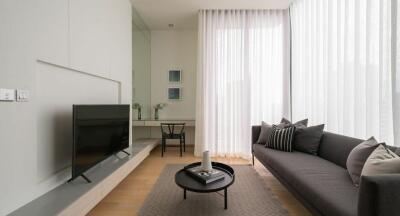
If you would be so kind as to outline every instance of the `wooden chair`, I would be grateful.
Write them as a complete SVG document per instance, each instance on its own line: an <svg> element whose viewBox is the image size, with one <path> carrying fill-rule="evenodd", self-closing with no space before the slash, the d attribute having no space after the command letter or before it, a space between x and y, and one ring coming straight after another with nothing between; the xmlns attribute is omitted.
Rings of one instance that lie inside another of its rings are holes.
<svg viewBox="0 0 400 216"><path fill-rule="evenodd" d="M161 155L163 158L163 155L166 150L166 140L169 139L179 139L180 141L180 155L182 158L182 146L185 153L185 134L184 130L185 126L185 123L161 123L162 140L161 145L162 149L161 150ZM167 129L168 127L168 131L163 129ZM180 131L179 129L180 127Z"/></svg>

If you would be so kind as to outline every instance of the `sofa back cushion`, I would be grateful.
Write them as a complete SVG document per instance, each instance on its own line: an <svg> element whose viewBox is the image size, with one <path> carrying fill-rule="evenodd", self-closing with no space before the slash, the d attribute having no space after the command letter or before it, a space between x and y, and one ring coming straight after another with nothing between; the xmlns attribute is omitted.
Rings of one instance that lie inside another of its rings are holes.
<svg viewBox="0 0 400 216"><path fill-rule="evenodd" d="M346 136L328 132L324 132L321 141L319 148L318 156L324 159L334 163L346 169L346 164L348 156L352 149L359 144L364 141L364 140Z"/></svg>
<svg viewBox="0 0 400 216"><path fill-rule="evenodd" d="M261 132L261 125L254 125L256 126L252 126L251 137L252 139L252 143L250 144L253 144L257 143L258 140Z"/></svg>
<svg viewBox="0 0 400 216"><path fill-rule="evenodd" d="M400 155L400 147L398 147L386 145L387 148L398 155L399 157Z"/></svg>

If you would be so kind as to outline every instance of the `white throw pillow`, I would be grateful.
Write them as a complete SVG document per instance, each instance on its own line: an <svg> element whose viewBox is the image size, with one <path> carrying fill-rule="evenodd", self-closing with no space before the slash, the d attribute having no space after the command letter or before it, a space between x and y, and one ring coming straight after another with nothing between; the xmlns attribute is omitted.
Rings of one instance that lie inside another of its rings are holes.
<svg viewBox="0 0 400 216"><path fill-rule="evenodd" d="M361 176L369 176L383 174L389 174L400 173L400 157L389 149L385 147L385 146L381 144L374 150L368 158L364 165Z"/></svg>

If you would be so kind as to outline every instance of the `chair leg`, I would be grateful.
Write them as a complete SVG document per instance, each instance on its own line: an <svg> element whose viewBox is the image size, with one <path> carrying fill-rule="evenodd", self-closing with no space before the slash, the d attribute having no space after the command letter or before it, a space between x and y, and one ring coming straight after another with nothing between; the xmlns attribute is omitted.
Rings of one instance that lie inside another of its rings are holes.
<svg viewBox="0 0 400 216"><path fill-rule="evenodd" d="M186 146L185 148L186 144L185 139L185 133L183 136L183 142L184 152L186 152Z"/></svg>
<svg viewBox="0 0 400 216"><path fill-rule="evenodd" d="M165 154L166 151L166 139L163 139L163 149L162 149Z"/></svg>
<svg viewBox="0 0 400 216"><path fill-rule="evenodd" d="M182 157L182 139L180 139L180 157Z"/></svg>
<svg viewBox="0 0 400 216"><path fill-rule="evenodd" d="M161 147L161 156L163 157L164 152L165 150L164 151L165 147L165 140L166 139L162 138Z"/></svg>

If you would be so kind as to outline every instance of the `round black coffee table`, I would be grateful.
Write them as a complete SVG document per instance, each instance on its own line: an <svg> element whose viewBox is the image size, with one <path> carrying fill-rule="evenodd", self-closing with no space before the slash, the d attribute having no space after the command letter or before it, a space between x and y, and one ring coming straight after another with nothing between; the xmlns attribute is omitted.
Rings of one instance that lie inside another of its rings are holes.
<svg viewBox="0 0 400 216"><path fill-rule="evenodd" d="M227 192L228 187L234 183L235 177L233 168L225 164L216 162L212 162L212 167L219 170L223 171L224 175L224 179L213 182L205 185L192 178L184 169L178 171L175 176L175 180L176 184L184 190L184 199L186 199L186 190L200 193L207 193L216 192L224 190L224 208L227 209L228 190ZM193 167L201 165L200 161L189 165L185 167Z"/></svg>

